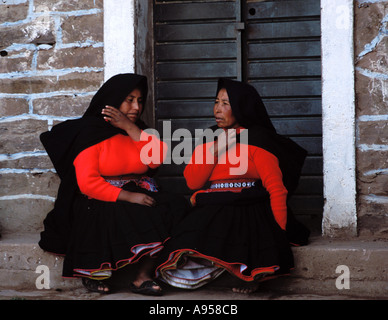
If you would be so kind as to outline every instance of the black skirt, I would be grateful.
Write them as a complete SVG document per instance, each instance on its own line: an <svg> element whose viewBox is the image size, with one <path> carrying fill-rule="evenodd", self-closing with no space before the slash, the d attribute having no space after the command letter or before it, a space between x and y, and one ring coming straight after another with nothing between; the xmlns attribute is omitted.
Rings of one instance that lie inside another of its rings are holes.
<svg viewBox="0 0 388 320"><path fill-rule="evenodd" d="M111 202L105 202L89 198L79 193L74 202L74 219L69 242L63 265L63 277L71 277L85 276L100 279L109 277L112 270L116 270L129 264L137 262L144 255L154 256L164 247L165 243L170 237L174 225L182 219L188 208L188 203L183 197L163 192L151 192L137 186L132 182L122 186L125 190L147 194L156 200L156 204L153 208L123 201Z"/></svg>
<svg viewBox="0 0 388 320"><path fill-rule="evenodd" d="M228 191L221 192L197 193L196 198L196 206L174 230L172 239L168 243L159 257L157 274L168 283L174 286L184 288L196 288L209 282L223 271L227 271L244 281L252 281L262 279L268 279L272 276L289 273L294 266L294 262L290 242L285 231L281 229L275 220L271 209L269 195L263 187L259 185L237 193Z"/></svg>

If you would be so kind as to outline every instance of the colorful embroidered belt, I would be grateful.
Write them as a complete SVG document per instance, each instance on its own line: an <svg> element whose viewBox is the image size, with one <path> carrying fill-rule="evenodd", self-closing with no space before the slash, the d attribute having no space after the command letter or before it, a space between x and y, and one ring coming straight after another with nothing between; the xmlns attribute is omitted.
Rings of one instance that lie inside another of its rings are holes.
<svg viewBox="0 0 388 320"><path fill-rule="evenodd" d="M211 184L210 189L218 189L237 188L249 188L255 186L255 181L245 181L241 182L225 182L215 183Z"/></svg>
<svg viewBox="0 0 388 320"><path fill-rule="evenodd" d="M213 181L209 189L204 190L200 190L196 192L190 197L190 201L193 206L197 205L196 204L196 198L197 194L202 193L209 193L213 192L224 191L241 192L242 189L254 187L257 179L252 179L247 178L243 179L239 179L219 180Z"/></svg>
<svg viewBox="0 0 388 320"><path fill-rule="evenodd" d="M121 188L126 184L130 182L136 183L136 187L137 186L152 192L158 192L158 187L154 179L150 177L146 176L136 175L124 175L122 176L115 176L103 177L107 182L114 186Z"/></svg>

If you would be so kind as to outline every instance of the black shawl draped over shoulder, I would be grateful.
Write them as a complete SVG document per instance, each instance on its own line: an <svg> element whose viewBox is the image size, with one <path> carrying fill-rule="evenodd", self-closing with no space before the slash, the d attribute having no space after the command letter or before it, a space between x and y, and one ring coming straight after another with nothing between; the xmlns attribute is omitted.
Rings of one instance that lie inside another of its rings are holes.
<svg viewBox="0 0 388 320"><path fill-rule="evenodd" d="M106 81L93 97L88 108L82 117L78 119L65 121L56 125L49 131L45 132L40 135L40 139L52 162L61 180L53 210L49 212L44 221L44 230L41 234L39 245L43 250L58 254L66 254L67 242L71 229L73 212L72 211L72 206L75 195L79 192L73 162L79 153L87 148L111 137L119 133L126 135L126 132L113 126L104 120L101 111L107 105L119 108L124 99L136 88L141 89L144 106L148 90L146 77L135 74L119 74ZM139 128L144 129L146 128L145 124L139 119L137 123Z"/></svg>
<svg viewBox="0 0 388 320"><path fill-rule="evenodd" d="M283 175L283 182L288 192L288 197L291 197L298 185L303 165L308 152L289 138L278 134L275 129L269 117L264 104L259 94L254 87L246 83L223 78L218 81L217 94L223 87L227 91L233 114L238 122L241 126L248 129L248 144L262 148L275 155L278 159L280 168ZM286 228L290 242L298 244L306 244L309 234L309 230L297 221L288 205L287 227ZM214 125L213 130L219 128Z"/></svg>

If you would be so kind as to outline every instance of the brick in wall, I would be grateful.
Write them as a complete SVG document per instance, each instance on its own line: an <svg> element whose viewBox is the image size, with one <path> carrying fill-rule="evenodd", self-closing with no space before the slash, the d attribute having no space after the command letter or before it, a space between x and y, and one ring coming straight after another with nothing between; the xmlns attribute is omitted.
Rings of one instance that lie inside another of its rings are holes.
<svg viewBox="0 0 388 320"><path fill-rule="evenodd" d="M355 43L356 77L357 157L358 226L360 235L388 238L388 121L388 60L387 56L388 48L388 1L367 1L357 0L355 4Z"/></svg>
<svg viewBox="0 0 388 320"><path fill-rule="evenodd" d="M40 133L48 130L56 123L81 116L88 105L91 98L103 82L103 0L68 1L38 0L8 0L0 2L0 191L0 226L2 233L21 232L36 232L41 230L43 226L42 221L53 205L59 184L59 179L39 139Z"/></svg>

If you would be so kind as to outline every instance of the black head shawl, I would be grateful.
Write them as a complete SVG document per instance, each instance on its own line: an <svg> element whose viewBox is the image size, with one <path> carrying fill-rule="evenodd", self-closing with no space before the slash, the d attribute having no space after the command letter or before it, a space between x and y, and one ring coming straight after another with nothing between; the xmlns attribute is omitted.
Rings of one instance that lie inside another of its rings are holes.
<svg viewBox="0 0 388 320"><path fill-rule="evenodd" d="M297 186L307 152L292 140L277 133L269 117L264 104L259 94L254 87L246 83L227 79L220 79L218 82L217 94L220 89L225 88L228 95L233 114L238 122L241 126L248 129L248 144L262 148L272 153L278 158L280 167L282 171L284 183L290 196L294 192Z"/></svg>
<svg viewBox="0 0 388 320"><path fill-rule="evenodd" d="M44 222L45 229L41 234L40 247L44 250L59 254L65 254L72 221L72 206L73 200L78 190L73 162L74 160L81 151L87 148L111 137L119 133L126 135L126 132L113 126L104 120L101 111L107 104L118 109L124 100L135 88L139 88L142 93L143 101L144 106L148 90L146 77L135 74L119 74L106 81L93 97L88 108L82 117L78 119L66 121L54 126L51 131L45 132L41 134L40 139L48 154L61 180L56 201L53 210L49 212ZM136 124L142 129L146 128L145 124L139 119Z"/></svg>
<svg viewBox="0 0 388 320"><path fill-rule="evenodd" d="M248 84L236 81L221 78L218 82L217 93L223 88L227 91L233 114L240 125L245 128L249 128L255 126L259 126L265 128L270 132L277 133L269 117L266 109L259 94L254 87Z"/></svg>
<svg viewBox="0 0 388 320"><path fill-rule="evenodd" d="M306 151L292 140L277 133L269 117L264 104L259 94L254 87L246 83L227 79L220 79L218 82L217 94L223 87L227 91L233 114L240 125L248 129L248 144L262 148L268 151L277 157L283 176L283 182L288 192L289 197L293 194L298 185L302 169L307 153ZM301 244L305 244L309 233L305 227L296 222L289 207L288 217L287 230L290 241ZM216 125L213 129L217 129Z"/></svg>

